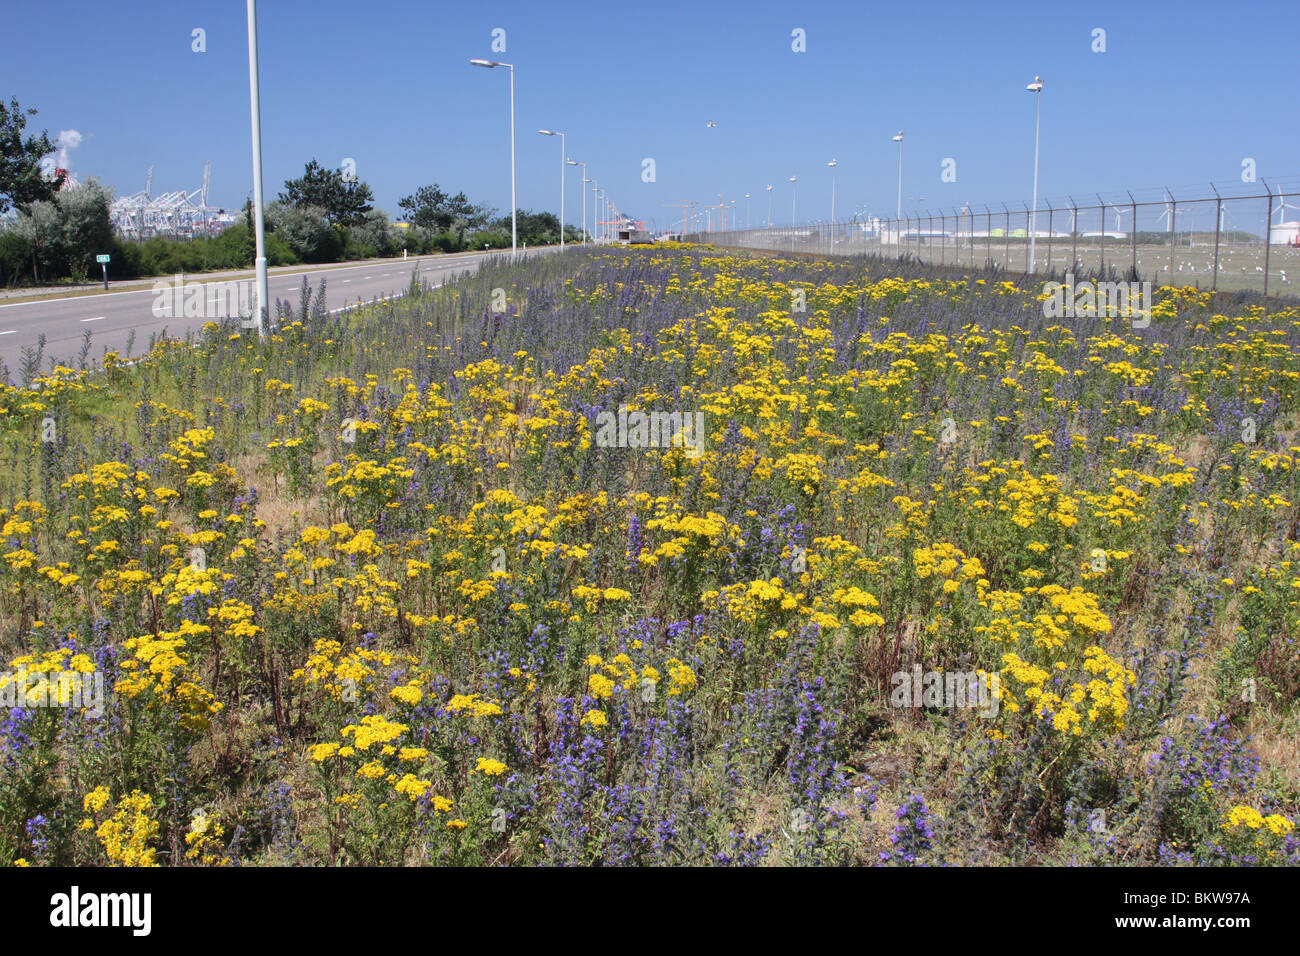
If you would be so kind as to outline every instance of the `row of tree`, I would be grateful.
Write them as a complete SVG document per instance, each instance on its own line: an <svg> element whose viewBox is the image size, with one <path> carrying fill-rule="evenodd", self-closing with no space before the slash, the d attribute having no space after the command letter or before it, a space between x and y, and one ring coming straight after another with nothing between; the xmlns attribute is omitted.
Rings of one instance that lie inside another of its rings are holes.
<svg viewBox="0 0 1300 956"><path fill-rule="evenodd" d="M123 278L250 267L255 257L251 202L245 205L243 219L212 238L125 240L113 234L110 208L113 192L92 178L75 189L63 189L65 175L47 176L40 162L56 148L46 133L23 136L28 116L36 114L35 109L22 110L15 98L7 109L0 101L0 216L12 210L17 214L0 226L0 284L41 283L68 278L81 282L93 271L97 253L110 252L113 276ZM328 169L312 159L301 177L285 181L283 192L265 208L267 255L270 264L319 263L374 257L511 246L511 217L469 200L463 192L451 196L437 184L423 186L398 202L405 220L401 227L391 222L387 213L374 207L371 187L339 169ZM561 225L554 213L519 210L516 216L519 243L529 245L558 243ZM580 240L580 231L566 225L566 241Z"/></svg>

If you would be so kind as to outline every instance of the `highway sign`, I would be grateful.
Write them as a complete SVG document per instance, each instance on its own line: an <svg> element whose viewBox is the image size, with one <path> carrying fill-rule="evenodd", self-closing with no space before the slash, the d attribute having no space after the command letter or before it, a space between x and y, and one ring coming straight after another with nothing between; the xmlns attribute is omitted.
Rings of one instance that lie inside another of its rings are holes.
<svg viewBox="0 0 1300 956"><path fill-rule="evenodd" d="M110 258L111 258L109 254L98 254L97 257L97 263L104 264L110 262Z"/></svg>

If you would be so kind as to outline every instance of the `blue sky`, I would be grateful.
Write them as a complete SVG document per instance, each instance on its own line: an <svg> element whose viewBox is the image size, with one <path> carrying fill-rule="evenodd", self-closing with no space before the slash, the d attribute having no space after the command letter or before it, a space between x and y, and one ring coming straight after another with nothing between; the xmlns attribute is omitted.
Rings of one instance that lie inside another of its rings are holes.
<svg viewBox="0 0 1300 956"><path fill-rule="evenodd" d="M1259 176L1271 182L1300 180L1295 39L1300 7L1294 0L1157 3L864 2L445 2L261 0L259 12L265 180L269 199L313 157L332 167L351 156L382 208L397 216L397 199L432 181L509 211L508 75L469 66L471 56L514 62L519 207L558 209L560 141L535 133L542 126L566 131L569 149L626 210L661 227L676 214L664 202L740 200L750 191L754 223L767 217L766 184L773 184L776 221L791 219L791 175L798 175L799 219L830 216L830 158L838 158L837 219L860 207L883 214L895 208L898 153L891 135L904 129L904 209L1028 199L1033 188L1034 102L1023 87L1037 74L1044 76L1040 196L1077 198L1131 189L1143 199L1162 187L1239 182L1243 157L1255 159ZM11 5L7 13L0 95L39 109L35 128L81 132L70 166L79 177L97 176L123 195L143 188L147 166L155 165L154 192L199 186L205 160L212 160L212 199L235 207L252 193L245 4L225 0L46 1ZM570 167L566 220L580 220L579 170ZM191 30L205 29L207 53L192 53ZM506 53L491 52L493 28L506 30ZM941 182L943 159L956 160L956 183ZM1092 53L1092 30L1105 29L1106 53ZM642 160L655 159L656 182L642 182ZM806 53L791 50L795 28L806 31Z"/></svg>

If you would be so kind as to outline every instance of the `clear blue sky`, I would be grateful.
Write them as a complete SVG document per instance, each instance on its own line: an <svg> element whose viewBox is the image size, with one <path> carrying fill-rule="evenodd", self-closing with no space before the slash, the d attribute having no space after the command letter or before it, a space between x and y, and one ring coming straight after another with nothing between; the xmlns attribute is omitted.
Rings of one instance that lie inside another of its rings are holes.
<svg viewBox="0 0 1300 956"><path fill-rule="evenodd" d="M518 199L521 208L558 209L560 144L535 132L540 126L566 130L569 149L631 214L662 226L675 214L663 202L736 200L751 192L753 221L766 218L766 183L774 184L774 219L787 223L791 214L791 175L798 175L799 219L830 216L830 158L838 158L838 219L865 203L871 212L890 213L895 205L898 129L905 130L903 208L1028 199L1033 186L1034 102L1023 86L1040 73L1044 80L1040 195L1047 197L1190 184L1239 181L1243 157L1255 158L1259 175L1270 182L1300 179L1300 64L1294 51L1300 7L1294 0L1211 2L864 2L470 2L262 0L259 11L263 129L268 200L313 157L332 167L352 156L380 207L397 217L397 199L432 181L509 211L508 71L473 68L469 57L499 58L516 64ZM81 132L70 166L79 177L97 176L122 195L143 188L146 168L155 165L154 192L199 186L205 160L212 160L212 200L235 207L252 193L245 4L212 0L42 1L7 8L0 95L39 109L35 128ZM580 219L579 170L570 167L567 220ZM192 53L191 29L205 28L207 53ZM957 183L940 182L941 162L956 159ZM491 52L492 30L506 30L506 53ZM1106 30L1106 53L1092 53L1092 30ZM645 157L656 160L657 182L641 181ZM806 31L806 53L791 51L793 29Z"/></svg>

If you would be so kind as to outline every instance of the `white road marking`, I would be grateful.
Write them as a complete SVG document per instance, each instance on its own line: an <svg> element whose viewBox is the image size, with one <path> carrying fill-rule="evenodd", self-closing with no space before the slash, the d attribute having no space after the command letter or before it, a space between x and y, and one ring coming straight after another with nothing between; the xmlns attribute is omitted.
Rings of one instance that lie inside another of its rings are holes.
<svg viewBox="0 0 1300 956"><path fill-rule="evenodd" d="M459 253L446 256L433 254L417 258L413 256L410 261L416 264L421 264L428 260L441 260L446 263L439 268L452 268L458 265L474 263L481 258L458 258ZM81 296L64 296L62 297L15 303L0 303L0 309L13 308L29 308L62 303ZM130 295L155 294L150 286L106 293L102 292L95 293L95 297L104 297ZM375 268L375 265L360 264L335 268L308 275L322 275ZM227 281L239 281L252 280L256 277L252 275L237 275L226 279L214 277L205 279L187 280L197 282L204 285ZM273 280L293 275L292 267L269 273L269 279ZM173 276L156 277L153 281L155 285L159 283L169 284Z"/></svg>
<svg viewBox="0 0 1300 956"><path fill-rule="evenodd" d="M79 320L82 322L91 322L101 320L107 317L104 316L99 316L95 317L86 318Z"/></svg>
<svg viewBox="0 0 1300 956"><path fill-rule="evenodd" d="M17 330L6 330L8 331L4 331L0 332L0 336L1 335L15 334Z"/></svg>

